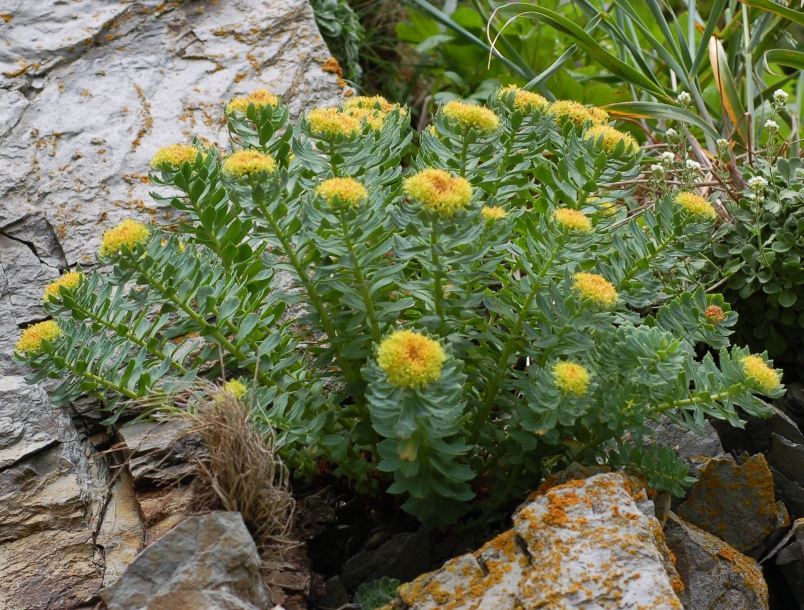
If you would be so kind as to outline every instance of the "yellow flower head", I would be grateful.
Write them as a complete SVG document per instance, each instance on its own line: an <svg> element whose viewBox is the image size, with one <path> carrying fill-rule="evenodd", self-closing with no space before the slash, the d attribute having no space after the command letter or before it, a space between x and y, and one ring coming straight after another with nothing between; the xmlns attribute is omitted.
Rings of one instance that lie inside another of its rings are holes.
<svg viewBox="0 0 804 610"><path fill-rule="evenodd" d="M688 212L693 215L711 218L716 218L717 214L713 206L707 199L690 192L682 192L675 197L674 202L678 204Z"/></svg>
<svg viewBox="0 0 804 610"><path fill-rule="evenodd" d="M257 108L262 108L268 106L276 106L278 103L278 97L265 88L261 88L244 97L237 97L230 100L226 107L226 113L229 114L235 111L245 113L251 103Z"/></svg>
<svg viewBox="0 0 804 610"><path fill-rule="evenodd" d="M619 143L623 142L625 147L624 150L628 153L634 153L639 150L639 146L635 139L629 134L620 131L608 125L599 124L591 127L584 133L584 139L588 140L592 140L596 143L602 137L602 148L607 152L613 152Z"/></svg>
<svg viewBox="0 0 804 610"><path fill-rule="evenodd" d="M463 127L468 129L470 128L481 132L488 133L495 131L500 125L499 117L491 110L483 106L461 102L454 99L441 108L442 113L448 118L455 121Z"/></svg>
<svg viewBox="0 0 804 610"><path fill-rule="evenodd" d="M169 146L161 147L155 153L150 163L151 167L158 169L164 162L175 167L180 167L184 162L194 163L200 151L192 145L178 144L174 144Z"/></svg>
<svg viewBox="0 0 804 610"><path fill-rule="evenodd" d="M387 114L400 107L399 104L391 103L388 100L381 96L377 95L372 97L364 96L358 96L350 98L343 104L344 108L362 108L377 109L383 113ZM402 114L406 114L405 108L401 110Z"/></svg>
<svg viewBox="0 0 804 610"><path fill-rule="evenodd" d="M553 114L556 124L562 126L567 122L571 122L578 128L582 128L586 123L590 121L594 123L595 119L589 108L577 102L569 100L558 100L549 105L548 111Z"/></svg>
<svg viewBox="0 0 804 610"><path fill-rule="evenodd" d="M780 377L777 371L768 366L764 359L754 355L749 355L742 358L741 361L746 377L753 379L760 390L769 393L777 389L781 382Z"/></svg>
<svg viewBox="0 0 804 610"><path fill-rule="evenodd" d="M345 113L339 109L334 107L326 108L315 108L309 111L307 115L307 119L310 124L311 131L315 134L323 135L329 132L334 135L341 134L347 137L355 133L360 131L360 119Z"/></svg>
<svg viewBox="0 0 804 610"><path fill-rule="evenodd" d="M130 219L126 219L110 230L105 232L102 237L99 253L101 257L108 257L118 252L124 243L129 249L133 249L135 245L146 242L150 234L149 230L145 225Z"/></svg>
<svg viewBox="0 0 804 610"><path fill-rule="evenodd" d="M597 274L580 272L573 276L574 281L573 286L580 294L584 298L592 299L596 304L606 307L610 307L617 303L619 297L617 292L613 285L602 276Z"/></svg>
<svg viewBox="0 0 804 610"><path fill-rule="evenodd" d="M68 272L59 277L58 279L50 283L45 289L43 296L43 301L48 302L50 295L59 298L60 296L60 288L63 287L69 290L73 290L80 284L84 277L81 272Z"/></svg>
<svg viewBox="0 0 804 610"><path fill-rule="evenodd" d="M617 210L615 202L609 201L608 202L604 202L598 205L598 213L602 215L611 215L616 214ZM591 198L589 201L591 202Z"/></svg>
<svg viewBox="0 0 804 610"><path fill-rule="evenodd" d="M497 206L487 207L489 206L484 206L481 210L482 216L487 220L494 220L494 221L503 219L507 216L503 207Z"/></svg>
<svg viewBox="0 0 804 610"><path fill-rule="evenodd" d="M428 168L409 177L404 181L403 186L405 193L410 197L417 200L422 207L429 211L447 217L452 216L469 205L472 197L472 186L467 180L461 177L453 177L446 170Z"/></svg>
<svg viewBox="0 0 804 610"><path fill-rule="evenodd" d="M502 99L513 92L515 95L513 102L514 107L524 113L530 110L546 110L549 105L549 101L542 96L536 93L522 89L514 85L510 85L499 90L498 95L498 99Z"/></svg>
<svg viewBox="0 0 804 610"><path fill-rule="evenodd" d="M354 106L343 110L344 115L351 117L362 123L364 123L374 130L378 130L382 128L387 113L386 113L374 108L366 106Z"/></svg>
<svg viewBox="0 0 804 610"><path fill-rule="evenodd" d="M62 332L55 320L50 320L41 322L27 328L23 331L14 349L20 353L25 353L36 352L40 350L42 340L54 341Z"/></svg>
<svg viewBox="0 0 804 610"><path fill-rule="evenodd" d="M442 366L446 359L445 351L439 342L421 334L408 330L397 330L388 335L380 344L377 351L377 362L380 368L384 371L389 382L399 387L410 388L422 387L437 379L441 376Z"/></svg>
<svg viewBox="0 0 804 610"><path fill-rule="evenodd" d="M601 108L592 106L587 108L592 117L593 123L597 125L600 124L604 124L608 122L609 116L608 112Z"/></svg>
<svg viewBox="0 0 804 610"><path fill-rule="evenodd" d="M567 230L589 233L592 229L592 224L588 217L579 211L568 208L560 208L555 211L554 216L555 221L563 228Z"/></svg>
<svg viewBox="0 0 804 610"><path fill-rule="evenodd" d="M228 175L240 177L260 171L271 173L276 172L276 162L270 155L266 155L254 150L242 150L231 155L224 160L223 167L223 172Z"/></svg>
<svg viewBox="0 0 804 610"><path fill-rule="evenodd" d="M349 178L331 178L320 183L316 189L316 194L324 198L331 204L337 195L341 203L347 203L353 206L357 206L362 201L368 197L367 191L363 185L356 180Z"/></svg>
<svg viewBox="0 0 804 610"><path fill-rule="evenodd" d="M707 307L704 313L704 317L711 322L716 323L722 322L725 318L725 314L721 307L715 305L711 305Z"/></svg>
<svg viewBox="0 0 804 610"><path fill-rule="evenodd" d="M248 389L247 386L237 379L231 379L224 384L222 388L224 392L229 394L238 399L243 398L247 392Z"/></svg>
<svg viewBox="0 0 804 610"><path fill-rule="evenodd" d="M579 364L572 362L562 361L556 363L553 368L553 375L555 386L567 394L573 394L580 397L586 394L589 385L590 375L587 369Z"/></svg>

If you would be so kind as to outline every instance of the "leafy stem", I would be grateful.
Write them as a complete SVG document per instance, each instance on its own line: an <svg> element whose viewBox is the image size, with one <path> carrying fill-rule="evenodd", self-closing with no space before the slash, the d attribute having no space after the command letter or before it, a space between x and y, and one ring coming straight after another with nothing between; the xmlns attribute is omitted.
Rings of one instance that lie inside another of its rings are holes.
<svg viewBox="0 0 804 610"><path fill-rule="evenodd" d="M440 318L439 332L443 335L446 323L445 317L444 304L443 273L441 269L441 261L437 251L437 233L434 229L431 231L430 238L431 261L433 268L433 287L435 314Z"/></svg>

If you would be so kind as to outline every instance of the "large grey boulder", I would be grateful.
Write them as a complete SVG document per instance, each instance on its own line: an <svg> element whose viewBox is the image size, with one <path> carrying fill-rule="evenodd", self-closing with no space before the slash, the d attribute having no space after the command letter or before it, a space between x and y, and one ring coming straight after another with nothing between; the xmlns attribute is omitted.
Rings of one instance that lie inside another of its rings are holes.
<svg viewBox="0 0 804 610"><path fill-rule="evenodd" d="M652 505L643 489L632 478L610 472L556 486L523 505L514 516L514 528L500 535L476 552L453 559L441 568L400 587L394 607L421 610L433 610L447 603L457 610L473 608L492 608L499 610L522 608L660 608L664 610L683 609L675 591L682 588L664 541L659 523L652 515Z"/></svg>
<svg viewBox="0 0 804 610"><path fill-rule="evenodd" d="M753 560L740 553L717 537L683 521L671 512L665 526L665 533L667 544L676 559L675 566L685 586L679 596L686 610L768 610L768 590L759 565Z"/></svg>
<svg viewBox="0 0 804 610"><path fill-rule="evenodd" d="M177 610L181 608L203 608L207 610L250 610L269 607L269 597L260 578L260 560L256 547L239 512L214 512L206 515L187 519L141 553L116 582L101 591L100 596L110 610Z"/></svg>

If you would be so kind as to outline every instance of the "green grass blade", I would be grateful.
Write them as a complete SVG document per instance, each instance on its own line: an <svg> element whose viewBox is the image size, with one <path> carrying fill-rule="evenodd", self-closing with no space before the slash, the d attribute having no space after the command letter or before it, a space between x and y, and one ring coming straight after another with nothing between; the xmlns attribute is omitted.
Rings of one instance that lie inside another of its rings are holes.
<svg viewBox="0 0 804 610"><path fill-rule="evenodd" d="M640 119L655 119L674 120L690 124L699 128L714 141L721 137L709 124L695 114L681 108L667 104L651 102L619 102L604 107L614 119L618 116Z"/></svg>
<svg viewBox="0 0 804 610"><path fill-rule="evenodd" d="M708 48L709 40L712 36L719 20L729 0L715 0L703 34L702 39L698 47L690 72L693 76L697 75L699 69L708 54Z"/></svg>
<svg viewBox="0 0 804 610"><path fill-rule="evenodd" d="M765 53L763 57L765 70L770 74L774 74L770 69L770 64L777 64L795 68L800 70L804 70L804 52L782 49L774 49Z"/></svg>
<svg viewBox="0 0 804 610"><path fill-rule="evenodd" d="M761 9L765 11L770 12L785 18L799 25L804 26L804 12L795 10L777 3L772 0L739 0L748 6Z"/></svg>

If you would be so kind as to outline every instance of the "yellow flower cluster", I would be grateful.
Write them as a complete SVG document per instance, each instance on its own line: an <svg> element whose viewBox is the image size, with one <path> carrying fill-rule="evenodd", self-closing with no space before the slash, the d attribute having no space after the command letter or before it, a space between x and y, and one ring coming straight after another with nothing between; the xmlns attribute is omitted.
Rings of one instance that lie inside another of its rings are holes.
<svg viewBox="0 0 804 610"><path fill-rule="evenodd" d="M499 128L500 122L499 117L490 109L480 105L470 104L456 100L449 102L440 109L445 117L457 122L462 127L468 129L474 129L480 132L487 133L492 132Z"/></svg>
<svg viewBox="0 0 804 610"><path fill-rule="evenodd" d="M121 246L125 244L129 249L133 249L135 245L146 242L148 239L150 232L146 226L131 219L127 219L103 234L99 251L100 257L107 257L119 252Z"/></svg>
<svg viewBox="0 0 804 610"><path fill-rule="evenodd" d="M464 209L469 205L473 193L471 184L465 178L452 176L447 171L433 168L428 168L409 177L403 182L403 189L408 196L418 201L421 206L427 210L445 217L451 216Z"/></svg>
<svg viewBox="0 0 804 610"><path fill-rule="evenodd" d="M73 290L80 284L84 277L81 272L68 272L59 277L58 279L50 283L45 289L43 296L43 301L47 302L51 296L58 298L60 297L60 288L63 287L69 290Z"/></svg>
<svg viewBox="0 0 804 610"><path fill-rule="evenodd" d="M323 135L330 133L333 135L341 134L348 137L355 133L360 131L360 120L346 113L335 107L329 107L325 108L315 108L309 111L307 115L307 119L310 124L311 131L315 134Z"/></svg>
<svg viewBox="0 0 804 610"><path fill-rule="evenodd" d="M498 99L502 99L513 92L515 96L513 102L514 107L524 113L530 110L546 110L550 105L548 100L539 94L522 89L514 85L510 85L499 90L498 95Z"/></svg>
<svg viewBox="0 0 804 610"><path fill-rule="evenodd" d="M579 364L572 362L562 361L555 364L553 368L553 377L555 386L567 394L573 394L580 397L586 394L589 385L590 375L587 369Z"/></svg>
<svg viewBox="0 0 804 610"><path fill-rule="evenodd" d="M316 189L316 194L322 197L332 204L336 196L337 196L341 203L347 203L353 206L357 206L362 201L368 197L367 191L363 185L356 180L349 178L331 178L320 183Z"/></svg>
<svg viewBox="0 0 804 610"><path fill-rule="evenodd" d="M52 320L47 321L41 322L27 328L23 331L15 347L16 351L20 353L25 353L36 352L40 350L43 339L50 341L54 340L62 333L56 321Z"/></svg>
<svg viewBox="0 0 804 610"><path fill-rule="evenodd" d="M242 150L231 155L224 160L223 167L223 172L228 175L240 177L262 171L272 173L276 171L276 162L270 155L266 155L254 150Z"/></svg>
<svg viewBox="0 0 804 610"><path fill-rule="evenodd" d="M247 392L248 389L246 385L241 382L241 380L233 379L228 381L224 384L222 388L224 392L226 392L236 398L239 399L243 398Z"/></svg>
<svg viewBox="0 0 804 610"><path fill-rule="evenodd" d="M721 307L715 305L711 305L707 307L704 313L704 317L711 322L716 323L722 322L725 318L725 314Z"/></svg>
<svg viewBox="0 0 804 610"><path fill-rule="evenodd" d="M693 215L711 218L716 218L717 214L711 203L705 198L690 192L682 192L675 197L674 202L678 204L688 212Z"/></svg>
<svg viewBox="0 0 804 610"><path fill-rule="evenodd" d="M590 299L597 304L606 307L611 307L617 303L619 296L614 286L602 276L598 274L580 272L573 276L574 281L573 286L580 294L584 298Z"/></svg>
<svg viewBox="0 0 804 610"><path fill-rule="evenodd" d="M742 357L741 361L745 375L755 381L759 389L765 392L771 392L780 386L780 377L777 371L768 366L764 359L754 355Z"/></svg>
<svg viewBox="0 0 804 610"><path fill-rule="evenodd" d="M260 108L268 106L276 106L278 102L278 97L265 88L261 88L244 97L238 97L231 99L227 105L225 110L227 114L237 111L245 114L250 104L253 104L256 108Z"/></svg>
<svg viewBox="0 0 804 610"><path fill-rule="evenodd" d="M364 96L358 96L348 99L343 105L345 109L356 108L365 108L378 110L386 115L399 107L399 104L392 103L382 96L377 95L372 97ZM408 112L403 108L400 113L404 115Z"/></svg>
<svg viewBox="0 0 804 610"><path fill-rule="evenodd" d="M554 220L565 229L580 232L587 233L592 230L592 224L588 217L581 212L570 208L559 208L554 213Z"/></svg>
<svg viewBox="0 0 804 610"><path fill-rule="evenodd" d="M169 146L161 147L155 153L150 163L151 167L158 169L164 162L175 167L180 167L184 162L194 163L200 151L192 145L178 144L174 144Z"/></svg>
<svg viewBox="0 0 804 610"><path fill-rule="evenodd" d="M408 388L415 388L424 386L436 380L441 376L442 366L446 359L445 351L439 342L428 337L410 330L397 330L388 335L380 344L377 351L377 364L384 371L389 382L399 387Z"/></svg>
<svg viewBox="0 0 804 610"><path fill-rule="evenodd" d="M605 123L608 119L608 113L601 109L597 108L589 108L577 102L569 100L559 100L549 105L548 111L554 115L555 122L562 127L567 121L571 122L578 128L582 128L587 122L591 122L596 125Z"/></svg>
<svg viewBox="0 0 804 610"><path fill-rule="evenodd" d="M482 216L487 220L494 220L494 221L503 219L507 216L503 207L497 206L484 206L481 210Z"/></svg>
<svg viewBox="0 0 804 610"><path fill-rule="evenodd" d="M624 150L628 153L634 153L639 150L639 146L637 142L631 135L618 130L608 125L598 124L591 127L584 133L584 139L588 140L592 140L596 142L602 137L602 148L607 152L613 152L620 142L624 142L625 147Z"/></svg>

